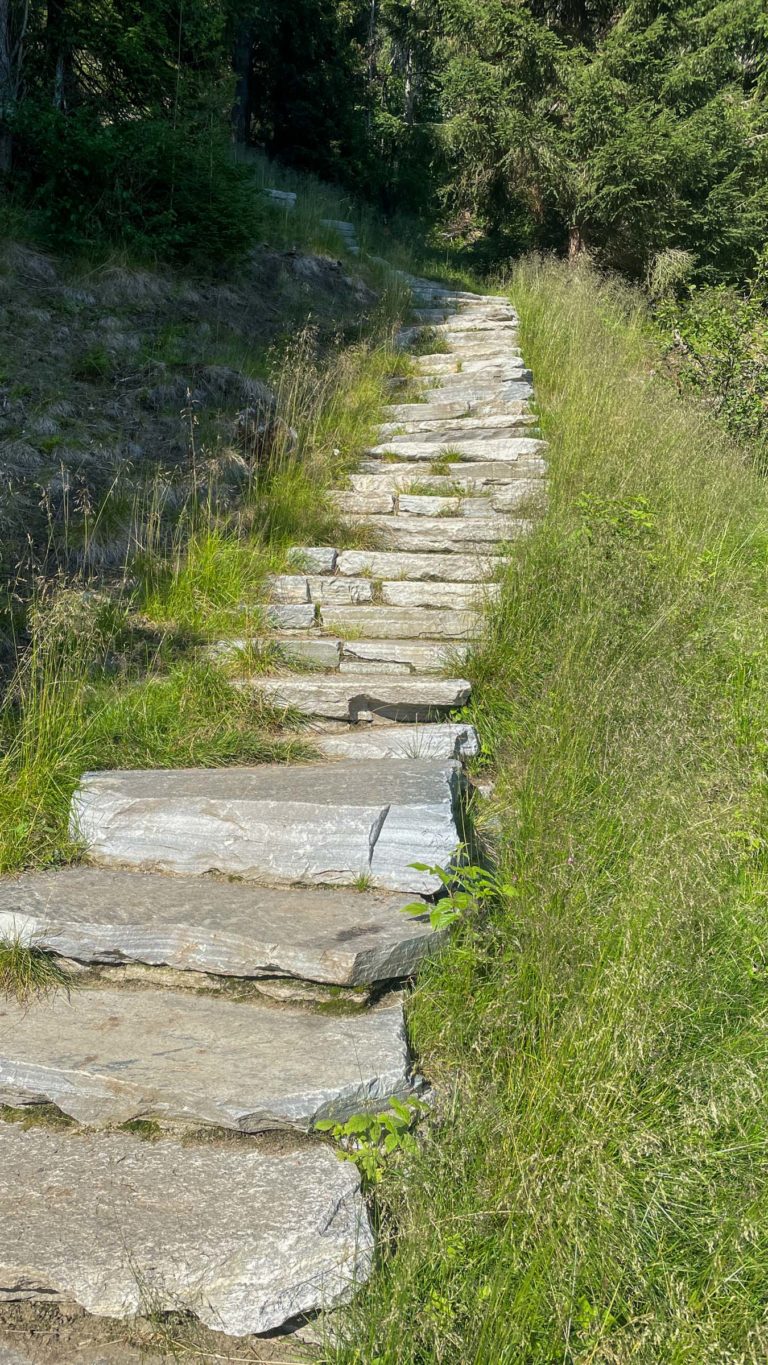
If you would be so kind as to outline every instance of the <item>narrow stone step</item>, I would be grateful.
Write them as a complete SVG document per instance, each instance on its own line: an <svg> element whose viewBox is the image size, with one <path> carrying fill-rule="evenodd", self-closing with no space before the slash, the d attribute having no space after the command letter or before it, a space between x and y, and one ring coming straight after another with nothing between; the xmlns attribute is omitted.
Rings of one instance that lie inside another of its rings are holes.
<svg viewBox="0 0 768 1365"><path fill-rule="evenodd" d="M450 764L415 763L411 765L271 765L247 768L117 771L85 774L72 802L72 829L94 864L175 873L222 873L268 884L351 885L364 876L373 887L424 893L439 889L436 877L413 870L413 829L418 829L423 861L446 866L460 841L457 827L458 769ZM402 678L400 684L414 686L414 679ZM264 678L253 683L264 690Z"/></svg>
<svg viewBox="0 0 768 1365"><path fill-rule="evenodd" d="M449 401L459 401L465 404L470 411L481 411L484 403L491 404L491 411L501 411L499 403L515 401L526 401L533 396L532 385L528 381L506 380L497 384L477 376L464 376L459 374L454 376L446 376L438 387L426 387L422 390L426 404L434 409Z"/></svg>
<svg viewBox="0 0 768 1365"><path fill-rule="evenodd" d="M470 647L458 640L452 639L443 644L421 640L381 638L348 640L344 642L340 670L341 674L367 674L371 672L413 674L445 674L463 667Z"/></svg>
<svg viewBox="0 0 768 1365"><path fill-rule="evenodd" d="M521 436L513 439L481 438L461 438L450 445L450 457L455 463L472 462L496 462L511 463L523 458L542 458L548 447L546 442L536 438ZM374 459L392 455L411 463L431 463L440 458L434 442L396 436L369 449L367 454Z"/></svg>
<svg viewBox="0 0 768 1365"><path fill-rule="evenodd" d="M389 404L384 411L389 420L397 422L425 419L462 419L466 417L482 418L501 415L514 417L528 412L527 399L530 395L524 396L513 395L505 396L500 395L489 398L480 398L473 392L454 395L449 399L435 396L440 392L432 389L432 398L426 390L423 403Z"/></svg>
<svg viewBox="0 0 768 1365"><path fill-rule="evenodd" d="M436 462L442 471L438 473L423 462L393 461L371 458L361 462L361 473L350 476L354 489L363 492L387 488L394 492L406 492L416 494L417 490L428 488L444 495L457 492L467 496L498 492L522 483L531 485L532 490L540 484L546 472L546 461L540 457L526 457L511 461L480 461L464 462L448 460Z"/></svg>
<svg viewBox="0 0 768 1365"><path fill-rule="evenodd" d="M389 517L349 517L351 524L359 522L375 530L382 546L397 550L415 550L425 554L447 554L455 550L466 551L469 547L482 545L484 554L500 554L507 543L527 533L532 525L527 520L495 515L490 518L420 518L417 527L409 518Z"/></svg>
<svg viewBox="0 0 768 1365"><path fill-rule="evenodd" d="M501 411L478 422L471 415L464 418L421 418L412 422L383 422L379 429L379 440L383 441L394 435L410 435L424 441L436 441L443 445L449 445L451 441L478 440L492 434L500 441L518 435L531 435L531 429L535 429L538 420L535 412L522 412L516 416L507 416Z"/></svg>
<svg viewBox="0 0 768 1365"><path fill-rule="evenodd" d="M519 351L509 347L504 353L495 359L473 356L466 359L454 352L448 353L439 352L434 354L420 355L413 358L416 370L423 374L430 375L442 373L491 373L496 377L508 371L518 372L526 367Z"/></svg>
<svg viewBox="0 0 768 1365"><path fill-rule="evenodd" d="M79 1122L99 1127L142 1119L224 1126L244 1133L291 1127L305 1132L327 1115L348 1116L390 1096L407 1094L410 1083L401 1003L348 1015L321 1013L302 1007L276 1007L252 1002L234 1002L189 991L87 987L28 1004L4 1003L0 1047L0 1102L15 1106L51 1103ZM405 764L382 764L395 776Z"/></svg>
<svg viewBox="0 0 768 1365"><path fill-rule="evenodd" d="M390 515L395 513L395 500L392 495L384 492L361 493L345 490L330 490L328 495L330 503L339 512L343 514L353 514Z"/></svg>
<svg viewBox="0 0 768 1365"><path fill-rule="evenodd" d="M287 1155L269 1155L248 1144L186 1147L172 1138L149 1143L125 1133L72 1133L0 1123L0 1278L4 1298L75 1302L99 1317L125 1318L149 1312L190 1312L211 1328L235 1336L273 1331L298 1315L334 1307L370 1274L373 1240L355 1168L323 1145L307 1145ZM124 1359L108 1347L99 1362Z"/></svg>
<svg viewBox="0 0 768 1365"><path fill-rule="evenodd" d="M491 497L455 497L430 494L403 494L398 496L397 515L401 517L471 517L485 519L493 515L496 510Z"/></svg>
<svg viewBox="0 0 768 1365"><path fill-rule="evenodd" d="M240 682L242 688L266 697L276 705L294 709L307 716L324 719L357 722L377 718L402 722L427 722L440 717L442 713L467 705L472 685L465 679L434 677L402 676L395 672L383 673L371 669L361 674L260 677ZM358 649L364 642L357 642Z"/></svg>
<svg viewBox="0 0 768 1365"><path fill-rule="evenodd" d="M424 957L439 945L426 917L403 915L404 896L336 890L274 889L191 876L173 877L86 867L76 867L0 880L0 938L18 939L67 958L86 963L142 963L187 971L244 978L280 975L349 987L413 974ZM456 741L450 753L446 743L424 757L447 758L469 755L472 749L471 727L465 726L403 727L405 732L455 731Z"/></svg>
<svg viewBox="0 0 768 1365"><path fill-rule="evenodd" d="M369 550L349 550L340 552L337 562L338 571L341 575L354 577L369 574L375 579L471 582L479 582L491 577L495 570L494 553L485 546L482 554L459 553L453 554L416 553Z"/></svg>
<svg viewBox="0 0 768 1365"><path fill-rule="evenodd" d="M408 639L467 639L476 637L482 625L479 612L435 608L382 606L322 607L322 625L343 638L350 631L371 640Z"/></svg>
<svg viewBox="0 0 768 1365"><path fill-rule="evenodd" d="M481 611L497 598L500 590L499 585L494 583L426 582L404 580L383 582L381 586L382 600L385 604L400 607L443 607L458 610L470 610Z"/></svg>
<svg viewBox="0 0 768 1365"><path fill-rule="evenodd" d="M360 761L372 759L423 759L436 760L473 758L479 753L479 739L473 726L465 724L455 723L418 726L401 725L394 727L375 726L355 727L345 733L319 736L315 741L322 752L328 756Z"/></svg>

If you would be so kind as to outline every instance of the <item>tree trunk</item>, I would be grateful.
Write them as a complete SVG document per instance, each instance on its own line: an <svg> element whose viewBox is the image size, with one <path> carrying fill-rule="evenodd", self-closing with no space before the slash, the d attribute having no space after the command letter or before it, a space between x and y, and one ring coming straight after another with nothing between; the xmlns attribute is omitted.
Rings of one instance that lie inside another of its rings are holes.
<svg viewBox="0 0 768 1365"><path fill-rule="evenodd" d="M581 228L572 225L569 229L568 256L569 263L575 264L586 251L586 243Z"/></svg>
<svg viewBox="0 0 768 1365"><path fill-rule="evenodd" d="M21 96L24 48L24 44L29 14L29 0L0 0L0 173L6 174L12 169L13 139L10 124L10 120Z"/></svg>
<svg viewBox="0 0 768 1365"><path fill-rule="evenodd" d="M236 79L235 96L232 112L232 124L234 139L238 144L245 145L250 141L253 107L253 29L249 23L243 22L238 26L234 42L232 64Z"/></svg>
<svg viewBox="0 0 768 1365"><path fill-rule="evenodd" d="M53 87L52 96L54 107L63 113L74 104L74 78L72 68L72 47L71 36L68 31L68 0L47 0L46 42L48 69L51 74Z"/></svg>

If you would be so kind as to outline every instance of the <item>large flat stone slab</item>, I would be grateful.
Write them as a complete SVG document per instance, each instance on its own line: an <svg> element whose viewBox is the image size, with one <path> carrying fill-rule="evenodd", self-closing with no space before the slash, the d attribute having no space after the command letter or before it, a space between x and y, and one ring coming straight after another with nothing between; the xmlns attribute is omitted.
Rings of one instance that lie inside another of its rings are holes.
<svg viewBox="0 0 768 1365"><path fill-rule="evenodd" d="M465 553L416 553L368 550L341 552L338 558L338 570L341 575L356 576L369 573L376 579L387 580L406 579L465 582L479 582L492 576L494 565L494 560L489 549L485 547L484 555Z"/></svg>
<svg viewBox="0 0 768 1365"><path fill-rule="evenodd" d="M423 759L438 760L454 758L466 759L474 757L479 753L479 740L474 727L465 723L447 723L420 726L412 725L355 727L346 733L318 736L315 742L327 756L359 760L370 759Z"/></svg>
<svg viewBox="0 0 768 1365"><path fill-rule="evenodd" d="M389 463L379 459L370 459L363 462L360 474L351 475L354 486L363 491L367 488L388 487L395 491L413 491L427 488L445 495L458 491L463 495L476 495L494 491L518 482L522 479L541 481L546 473L546 461L537 457L526 457L508 462L493 461L463 462L438 460L435 469L418 462L397 461Z"/></svg>
<svg viewBox="0 0 768 1365"><path fill-rule="evenodd" d="M76 867L0 880L0 938L19 939L80 962L115 963L135 962L242 978L279 975L349 987L412 974L438 943L427 918L415 918L401 913L408 896L338 890L274 889L192 876L173 877L100 868ZM445 727L456 734L455 746L440 745L417 756L439 759L466 756L470 726ZM373 746L368 752L359 746L349 757L386 757ZM428 734L444 727L403 727L405 744L411 731Z"/></svg>
<svg viewBox="0 0 768 1365"><path fill-rule="evenodd" d="M481 619L478 612L413 606L330 606L322 609L322 622L324 627L343 637L346 632L359 633L366 639L467 639L475 637L480 633Z"/></svg>
<svg viewBox="0 0 768 1365"><path fill-rule="evenodd" d="M531 394L502 396L485 399L476 396L451 395L450 399L441 397L438 390L426 390L424 403L390 404L385 410L390 420L397 422L427 418L436 419L462 419L467 417L480 418L489 415L504 415L510 418L528 412L527 401Z"/></svg>
<svg viewBox="0 0 768 1365"><path fill-rule="evenodd" d="M390 436L419 436L423 439L432 439L446 444L463 436L480 436L492 434L499 437L522 435L539 425L536 413L527 413L511 417L502 413L487 417L478 422L470 416L460 419L433 418L429 417L405 422L384 422L379 428L381 441Z"/></svg>
<svg viewBox="0 0 768 1365"><path fill-rule="evenodd" d="M445 865L451 861L459 840L456 815L459 782L457 765L422 762L409 765L266 765L250 768L119 771L85 774L72 802L72 829L95 864L176 873L221 873L269 884L349 885L366 875L373 886L422 893L438 889L438 880L409 866L415 859Z"/></svg>
<svg viewBox="0 0 768 1365"><path fill-rule="evenodd" d="M342 1301L370 1272L373 1242L354 1167L320 1145L275 1157L246 1146L185 1147L171 1139L149 1144L126 1134L69 1134L0 1123L0 1282L6 1297L75 1301L95 1316L123 1318L154 1311L190 1311L210 1327L234 1336L272 1331L299 1314L329 1308ZM123 1360L107 1350L100 1360Z"/></svg>
<svg viewBox="0 0 768 1365"><path fill-rule="evenodd" d="M472 461L512 463L522 458L543 457L547 449L547 443L536 438L524 437L498 439L494 436L479 438L475 435L454 441L451 445L447 443L436 450L434 442L402 437L394 437L389 441L370 448L368 454L374 457L395 456L411 463L433 463L440 458L440 451L444 448L450 450L449 458L457 462Z"/></svg>
<svg viewBox="0 0 768 1365"><path fill-rule="evenodd" d="M417 519L405 517L383 517L349 518L353 524L358 521L375 530L383 548L406 551L416 551L426 554L448 554L454 551L465 552L472 547L481 545L486 554L502 554L505 544L530 531L530 521L495 515L485 518L456 517L421 517Z"/></svg>
<svg viewBox="0 0 768 1365"><path fill-rule="evenodd" d="M102 1127L141 1118L224 1127L246 1133L282 1128L306 1131L326 1116L347 1116L409 1090L408 1062L401 1003L345 1016L318 1013L306 1008L277 1008L249 1002L238 1003L185 990L84 988L23 1006L7 1000L0 1004L0 1102L18 1106L52 1103L79 1122ZM395 775L403 764L386 764Z"/></svg>
<svg viewBox="0 0 768 1365"><path fill-rule="evenodd" d="M384 581L381 586L382 601L386 604L401 607L450 607L456 610L482 610L488 603L497 599L500 589L498 584L424 582L403 580L403 581Z"/></svg>
<svg viewBox="0 0 768 1365"><path fill-rule="evenodd" d="M457 640L449 640L444 643L420 640L383 638L379 639L354 639L345 641L341 666L342 673L353 672L364 674L369 670L383 672L389 668L408 673L439 673L462 668L469 649L468 645Z"/></svg>
<svg viewBox="0 0 768 1365"><path fill-rule="evenodd" d="M372 668L355 674L344 673L339 676L297 676L261 677L242 681L239 685L266 697L276 705L288 707L315 718L357 722L375 717L403 722L425 722L436 718L445 711L466 705L471 692L471 683L461 678L405 676L397 672L381 672ZM349 655L349 641L345 647ZM365 642L354 642L357 647Z"/></svg>

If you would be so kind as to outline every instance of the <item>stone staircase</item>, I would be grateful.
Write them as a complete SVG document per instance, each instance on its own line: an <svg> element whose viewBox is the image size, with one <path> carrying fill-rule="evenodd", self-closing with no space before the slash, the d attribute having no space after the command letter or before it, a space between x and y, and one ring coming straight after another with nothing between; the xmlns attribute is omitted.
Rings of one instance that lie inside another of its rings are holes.
<svg viewBox="0 0 768 1365"><path fill-rule="evenodd" d="M356 1170L310 1133L319 1119L346 1117L415 1090L403 1018L403 984L445 940L430 927L429 909L441 883L412 863L448 866L463 838L464 762L479 752L474 728L456 715L472 692L461 670L498 588L496 578L508 542L525 533L543 495L546 464L530 410L531 380L516 348L516 318L506 299L475 296L408 277L416 305L414 328L433 327L447 350L418 357L422 401L394 404L358 472L331 496L345 519L375 530L376 550L299 545L290 553L292 571L271 579L270 647L278 646L286 667L239 680L239 686L303 714L321 761L290 766L85 774L73 803L71 823L87 847L87 865L0 881L0 938L18 936L67 960L74 988L23 1006L0 1000L0 1005L0 1214L0 1298L79 1304L91 1313L116 1318L160 1310L185 1311L232 1337L272 1331L344 1300L370 1272L373 1240ZM422 915L402 913L417 898L424 898ZM43 1120L28 1127L16 1110ZM247 642L222 641L222 654Z"/></svg>

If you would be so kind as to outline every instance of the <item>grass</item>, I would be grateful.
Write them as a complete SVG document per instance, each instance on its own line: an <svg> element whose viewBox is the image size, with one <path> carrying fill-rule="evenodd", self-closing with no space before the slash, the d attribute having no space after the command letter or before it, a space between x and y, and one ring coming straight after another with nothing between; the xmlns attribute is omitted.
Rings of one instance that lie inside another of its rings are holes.
<svg viewBox="0 0 768 1365"><path fill-rule="evenodd" d="M548 518L515 548L489 638L473 659L475 717L498 779L491 812L503 874L516 891L459 931L448 954L424 970L409 1011L419 1067L437 1083L438 1107L425 1145L386 1176L379 1197L383 1252L377 1275L350 1311L333 1359L348 1362L639 1363L762 1362L768 1354L766 1160L768 1155L767 896L765 734L768 711L768 612L766 601L768 490L716 423L652 375L656 363L639 297L586 273L533 263L519 269L511 284L552 460Z"/></svg>
<svg viewBox="0 0 768 1365"><path fill-rule="evenodd" d="M71 977L56 959L49 953L32 944L23 941L19 936L11 938L0 938L0 997L10 997L22 1004L29 1004L32 1000L50 996L59 989L70 990L72 983Z"/></svg>

